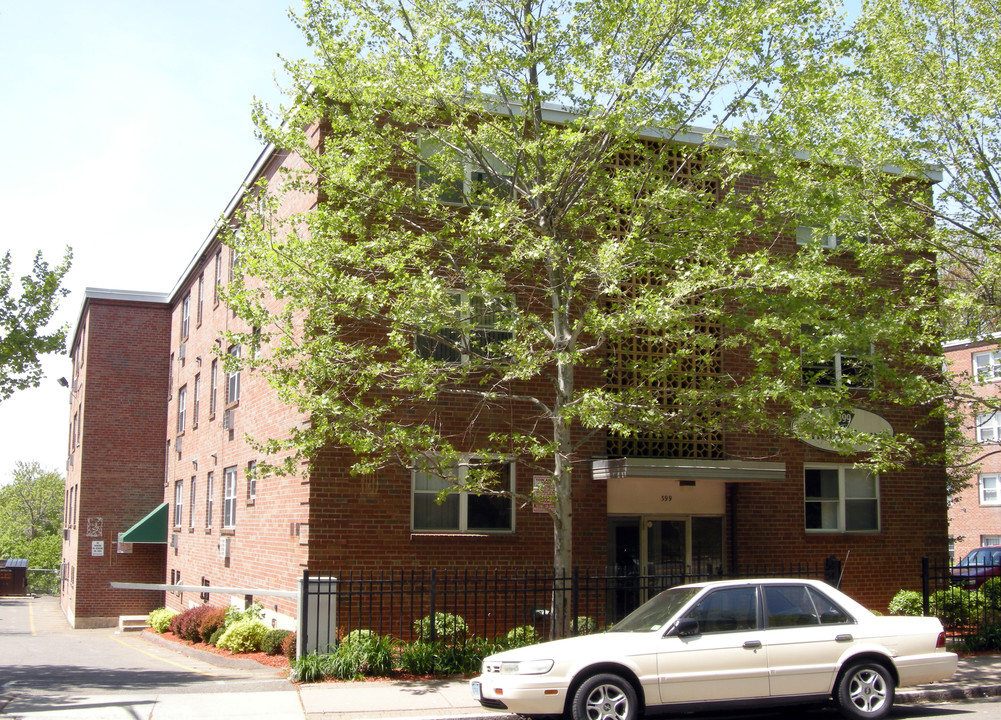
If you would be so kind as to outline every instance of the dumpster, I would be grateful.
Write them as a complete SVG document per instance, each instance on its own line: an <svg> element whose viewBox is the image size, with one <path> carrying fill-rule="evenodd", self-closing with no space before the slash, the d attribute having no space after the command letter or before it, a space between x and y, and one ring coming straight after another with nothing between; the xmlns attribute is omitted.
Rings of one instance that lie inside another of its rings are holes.
<svg viewBox="0 0 1001 720"><path fill-rule="evenodd" d="M27 595L27 579L28 559L9 559L5 561L0 561L0 596L13 595Z"/></svg>

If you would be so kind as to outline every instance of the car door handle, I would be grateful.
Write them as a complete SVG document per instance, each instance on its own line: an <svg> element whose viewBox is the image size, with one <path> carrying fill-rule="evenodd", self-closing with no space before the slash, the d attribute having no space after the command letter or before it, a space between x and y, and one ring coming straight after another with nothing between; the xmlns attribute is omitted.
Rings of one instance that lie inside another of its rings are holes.
<svg viewBox="0 0 1001 720"><path fill-rule="evenodd" d="M757 649L762 647L761 641L755 640L748 640L743 643L743 648L748 649Z"/></svg>
<svg viewBox="0 0 1001 720"><path fill-rule="evenodd" d="M835 642L852 642L854 637L850 634L840 634L835 637Z"/></svg>

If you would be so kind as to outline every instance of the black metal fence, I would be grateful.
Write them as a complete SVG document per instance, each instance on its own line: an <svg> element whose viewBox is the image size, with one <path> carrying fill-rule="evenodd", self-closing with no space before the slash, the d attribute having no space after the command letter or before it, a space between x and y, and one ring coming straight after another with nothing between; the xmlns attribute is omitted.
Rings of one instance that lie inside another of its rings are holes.
<svg viewBox="0 0 1001 720"><path fill-rule="evenodd" d="M926 557L922 559L922 571L921 612L925 615L935 615L941 620L946 631L953 637L971 639L983 633L989 628L1001 626L1001 579L997 579L1001 568L995 565L953 565L946 560L933 560Z"/></svg>
<svg viewBox="0 0 1001 720"><path fill-rule="evenodd" d="M303 600L299 621L300 646L306 650L327 650L353 630L363 629L409 642L419 638L418 621L441 612L460 616L466 623L469 637L500 638L515 629L531 626L538 637L549 637L552 629L552 608L558 605L568 608L568 634L583 634L612 624L664 589L691 582L754 577L797 577L823 579L836 586L840 578L841 563L833 557L813 564L741 566L726 573L694 571L690 568L659 566L644 573L619 568L579 569L561 577L539 569L483 571L471 570L416 570L358 573L303 573ZM422 627L432 641L439 624L429 621Z"/></svg>

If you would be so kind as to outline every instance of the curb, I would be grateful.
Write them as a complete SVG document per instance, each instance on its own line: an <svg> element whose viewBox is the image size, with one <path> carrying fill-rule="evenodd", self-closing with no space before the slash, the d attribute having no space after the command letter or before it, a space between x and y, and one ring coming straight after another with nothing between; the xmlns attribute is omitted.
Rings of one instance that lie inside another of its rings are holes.
<svg viewBox="0 0 1001 720"><path fill-rule="evenodd" d="M1001 685L971 685L967 686L952 686L932 687L922 690L902 690L896 693L895 704L919 704L928 703L935 704L940 703L973 701L996 697L1001 697Z"/></svg>
<svg viewBox="0 0 1001 720"><path fill-rule="evenodd" d="M162 637L154 631L145 630L140 633L140 637L147 641L175 651L183 655L223 668L232 669L258 670L262 669L274 671L275 676L282 676L283 672L279 669L264 665L250 659L229 657L202 650L179 642L173 642Z"/></svg>

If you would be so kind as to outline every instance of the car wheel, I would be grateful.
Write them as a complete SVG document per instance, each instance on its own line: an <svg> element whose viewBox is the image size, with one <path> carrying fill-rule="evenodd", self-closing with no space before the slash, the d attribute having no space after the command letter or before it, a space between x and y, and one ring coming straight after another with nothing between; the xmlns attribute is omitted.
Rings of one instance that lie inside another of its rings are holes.
<svg viewBox="0 0 1001 720"><path fill-rule="evenodd" d="M835 696L835 702L842 715L852 720L877 720L886 716L891 709L894 699L894 681L891 673L882 665L876 662L860 662L849 667L840 678Z"/></svg>
<svg viewBox="0 0 1001 720"><path fill-rule="evenodd" d="M572 720L635 720L638 716L638 703L635 691L630 683L618 675L610 674L600 674L589 678L578 688L574 696L572 708Z"/></svg>

